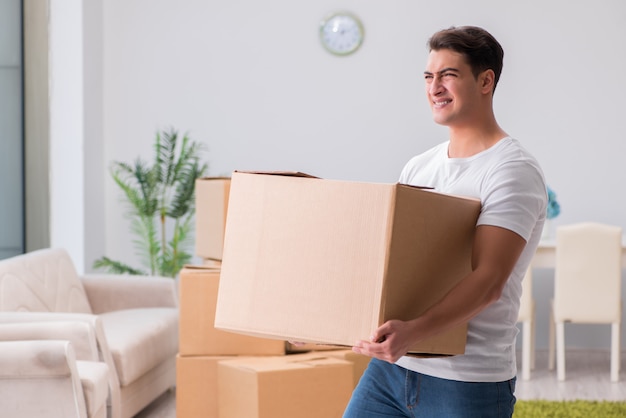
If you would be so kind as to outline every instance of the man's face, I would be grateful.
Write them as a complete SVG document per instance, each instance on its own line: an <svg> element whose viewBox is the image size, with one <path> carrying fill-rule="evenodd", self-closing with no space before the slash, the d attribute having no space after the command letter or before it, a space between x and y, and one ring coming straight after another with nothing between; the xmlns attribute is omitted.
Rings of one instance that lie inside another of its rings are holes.
<svg viewBox="0 0 626 418"><path fill-rule="evenodd" d="M455 127L472 122L480 110L478 103L481 94L479 86L481 80L475 78L463 55L448 49L432 50L429 54L426 70L424 71L426 95L430 105L434 121L439 124L450 127Z"/></svg>

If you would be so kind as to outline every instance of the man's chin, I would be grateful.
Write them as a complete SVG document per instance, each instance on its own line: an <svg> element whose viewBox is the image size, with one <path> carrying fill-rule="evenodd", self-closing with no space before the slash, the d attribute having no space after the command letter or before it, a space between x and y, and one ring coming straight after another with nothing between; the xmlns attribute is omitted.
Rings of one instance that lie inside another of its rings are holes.
<svg viewBox="0 0 626 418"><path fill-rule="evenodd" d="M439 117L433 116L433 121L437 124L443 126L447 126L449 125L448 121L449 123L448 119Z"/></svg>

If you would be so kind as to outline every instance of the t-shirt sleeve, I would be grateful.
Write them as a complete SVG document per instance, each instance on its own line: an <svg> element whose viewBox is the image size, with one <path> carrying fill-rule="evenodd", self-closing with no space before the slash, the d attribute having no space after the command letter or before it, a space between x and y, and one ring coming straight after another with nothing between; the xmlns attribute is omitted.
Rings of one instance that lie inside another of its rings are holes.
<svg viewBox="0 0 626 418"><path fill-rule="evenodd" d="M515 161L502 164L487 177L483 185L484 189L482 195L482 208L477 225L491 225L509 229L528 241L538 219L544 219L546 213L547 195L545 183L542 173L538 167L526 161Z"/></svg>

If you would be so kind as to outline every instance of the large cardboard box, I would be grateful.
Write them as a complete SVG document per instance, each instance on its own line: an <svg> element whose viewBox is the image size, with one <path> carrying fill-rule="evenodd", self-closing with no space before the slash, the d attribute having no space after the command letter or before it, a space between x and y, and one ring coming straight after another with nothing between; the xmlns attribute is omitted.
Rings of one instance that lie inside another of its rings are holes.
<svg viewBox="0 0 626 418"><path fill-rule="evenodd" d="M221 260L223 251L224 232L226 221L230 187L230 178L220 177L204 177L196 180L195 185L195 214L196 230L195 237L196 241L195 246L195 254L205 259L210 259Z"/></svg>
<svg viewBox="0 0 626 418"><path fill-rule="evenodd" d="M176 418L219 418L218 405L218 363L224 360L233 359L233 357L223 356L182 356L179 354L176 359Z"/></svg>
<svg viewBox="0 0 626 418"><path fill-rule="evenodd" d="M188 265L183 268L180 273L179 291L180 295L179 312L179 353L184 356L191 355L219 355L280 355L285 354L285 341L249 336L215 329L214 324L220 274L220 269L208 266L194 266Z"/></svg>
<svg viewBox="0 0 626 418"><path fill-rule="evenodd" d="M353 365L348 361L316 355L295 354L281 357L257 357L223 361L218 364L219 400L219 418L225 418L340 418L350 398L353 387Z"/></svg>
<svg viewBox="0 0 626 418"><path fill-rule="evenodd" d="M356 340L368 338L373 330L389 319L409 320L417 317L439 300L471 270L471 251L480 202L474 199L448 195L407 185L340 181L298 176L234 172L232 179L222 269L215 324L220 329L289 340L351 346ZM411 353L445 355L464 353L466 330L465 325L423 341L411 349Z"/></svg>

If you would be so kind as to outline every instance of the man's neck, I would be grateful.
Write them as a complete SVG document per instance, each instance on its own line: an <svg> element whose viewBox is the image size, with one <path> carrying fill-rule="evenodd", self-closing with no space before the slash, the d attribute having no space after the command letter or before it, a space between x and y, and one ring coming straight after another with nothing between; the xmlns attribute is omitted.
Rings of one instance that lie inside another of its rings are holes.
<svg viewBox="0 0 626 418"><path fill-rule="evenodd" d="M491 147L503 138L509 135L496 124L495 122L486 128L484 126L479 128L474 127L458 128L450 128L450 142L447 155L451 158L467 158L479 153Z"/></svg>

